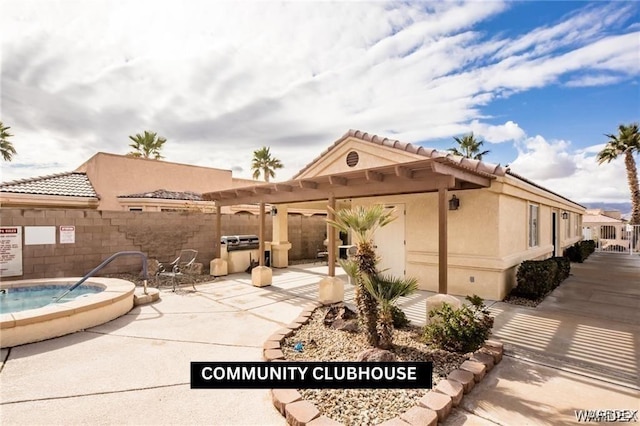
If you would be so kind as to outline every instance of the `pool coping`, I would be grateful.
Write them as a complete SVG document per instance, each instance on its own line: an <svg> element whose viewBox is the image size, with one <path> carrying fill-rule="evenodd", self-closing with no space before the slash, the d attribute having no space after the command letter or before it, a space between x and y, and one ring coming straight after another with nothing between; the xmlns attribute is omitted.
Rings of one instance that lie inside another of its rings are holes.
<svg viewBox="0 0 640 426"><path fill-rule="evenodd" d="M70 301L22 311L0 314L0 347L5 348L38 341L60 336L98 325L116 318L128 312L133 306L135 284L126 280L111 278L92 277L86 281L87 285L104 288L102 292L85 295ZM19 287L27 287L45 285L67 285L76 283L80 278L60 278L25 280L5 281L0 282L0 289L9 289Z"/></svg>

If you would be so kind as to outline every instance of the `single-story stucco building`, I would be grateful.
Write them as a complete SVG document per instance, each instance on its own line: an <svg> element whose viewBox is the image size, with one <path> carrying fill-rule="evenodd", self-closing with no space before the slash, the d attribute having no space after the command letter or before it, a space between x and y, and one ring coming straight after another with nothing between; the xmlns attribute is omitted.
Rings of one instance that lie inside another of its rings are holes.
<svg viewBox="0 0 640 426"><path fill-rule="evenodd" d="M375 242L381 260L380 267L395 275L417 277L421 289L457 295L476 294L484 298L499 300L505 297L514 285L516 268L523 260L542 259L562 254L564 248L580 240L584 207L500 166L460 157L430 149L354 130L350 130L314 160L288 181L205 193L204 198L216 202L217 208L246 203L276 204L278 213L274 219L271 259L274 267L286 267L289 244L286 232L287 210L292 207L324 208L328 205L342 207L379 203L396 210L397 219L376 233ZM339 245L335 232L330 232L328 276L334 277L335 247ZM257 278L257 285L270 284L270 274Z"/></svg>

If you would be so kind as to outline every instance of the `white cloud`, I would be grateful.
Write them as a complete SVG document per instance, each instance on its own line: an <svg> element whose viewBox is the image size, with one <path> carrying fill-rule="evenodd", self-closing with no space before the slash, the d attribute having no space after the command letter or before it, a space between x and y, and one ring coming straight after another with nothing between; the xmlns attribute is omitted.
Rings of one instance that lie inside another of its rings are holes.
<svg viewBox="0 0 640 426"><path fill-rule="evenodd" d="M526 135L524 131L520 128L518 124L512 121L508 121L501 125L491 125L477 121L479 120L473 120L470 125L471 130L477 135L481 137L488 142L495 143L500 143L510 141L518 141L523 139Z"/></svg>
<svg viewBox="0 0 640 426"><path fill-rule="evenodd" d="M289 178L351 127L411 142L450 137L472 130L491 143L523 140L525 132L507 116L503 125L482 123L482 108L496 99L522 91L573 78L572 73L595 77L614 73L625 78L640 75L637 54L638 31L628 26L628 34L612 35L607 30L630 13L632 7L606 4L586 7L559 22L512 37L475 31L474 25L514 6L504 2L270 2L150 1L98 0L89 2L30 0L7 0L0 19L2 29L2 121L11 126L18 155L13 163L3 163L2 180L72 170L97 151L127 153L129 135L148 129L167 137L166 160L214 167L243 169L237 177L249 177L251 151L268 144L287 167L278 174L279 179Z"/></svg>
<svg viewBox="0 0 640 426"><path fill-rule="evenodd" d="M596 160L596 154L603 148L603 144L595 145L583 149L571 151L571 144L565 141L547 141L541 135L527 139L517 157L510 165L511 170L537 183L570 199L583 203L596 202L628 202L630 198L626 177L626 171L623 159L620 158L608 164L599 165Z"/></svg>
<svg viewBox="0 0 640 426"><path fill-rule="evenodd" d="M613 84L619 82L625 78L621 76L605 75L588 75L572 79L566 83L566 86L571 87L588 87L606 85Z"/></svg>

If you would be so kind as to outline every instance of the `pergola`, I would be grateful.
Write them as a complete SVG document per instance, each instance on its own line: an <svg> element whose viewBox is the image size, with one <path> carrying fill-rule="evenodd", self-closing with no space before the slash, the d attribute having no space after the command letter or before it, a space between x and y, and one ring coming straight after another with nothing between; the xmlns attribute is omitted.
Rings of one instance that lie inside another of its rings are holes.
<svg viewBox="0 0 640 426"><path fill-rule="evenodd" d="M468 167L464 162L459 163L447 157L441 157L318 176L301 178L284 182L259 184L251 186L212 192L203 194L204 200L215 201L217 207L216 234L221 235L220 208L224 206L259 202L260 206L259 238L260 242L260 266L264 266L265 214L265 203L276 204L284 204L327 200L329 206L335 210L336 199L347 199L393 195L438 192L439 276L439 293L447 294L447 214L448 210L447 191L452 190L469 190L489 187L497 175ZM334 277L336 255L334 231L328 234L328 276ZM216 254L220 253L219 241L217 241ZM334 219L333 214L329 210L328 219Z"/></svg>

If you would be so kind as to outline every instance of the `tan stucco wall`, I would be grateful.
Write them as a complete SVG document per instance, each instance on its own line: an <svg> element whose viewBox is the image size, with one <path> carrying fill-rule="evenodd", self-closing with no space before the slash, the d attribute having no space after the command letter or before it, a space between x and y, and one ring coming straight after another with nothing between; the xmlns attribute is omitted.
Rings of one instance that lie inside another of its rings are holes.
<svg viewBox="0 0 640 426"><path fill-rule="evenodd" d="M364 169L374 167L394 164L425 159L425 157L396 149L361 141L353 138L348 138L341 144L326 154L326 156L306 170L298 177L299 179L330 174ZM356 166L350 168L346 163L346 156L352 150L357 152L359 156L359 160Z"/></svg>
<svg viewBox="0 0 640 426"><path fill-rule="evenodd" d="M455 194L460 200L460 210L448 211L448 293L459 295L476 294L486 299L501 300L506 296L514 285L517 266L524 260L542 259L553 256L552 229L552 212L556 212L559 217L565 211L574 213L573 220L584 211L579 206L535 187L522 186L520 182L507 179L500 179L487 189L448 192L447 199ZM353 200L353 205L388 204L404 203L406 207L405 238L406 276L418 278L420 290L438 291L438 202L436 193L429 193ZM528 237L528 205L533 202L539 206L539 246L529 248ZM559 219L560 251L582 238L571 225L571 233L567 238L563 228L565 220Z"/></svg>
<svg viewBox="0 0 640 426"><path fill-rule="evenodd" d="M122 205L118 201L117 196L157 190L207 192L233 187L231 171L174 163L158 160L135 158L119 155L103 153L98 153L75 170L86 173L100 198L99 210L122 210Z"/></svg>

